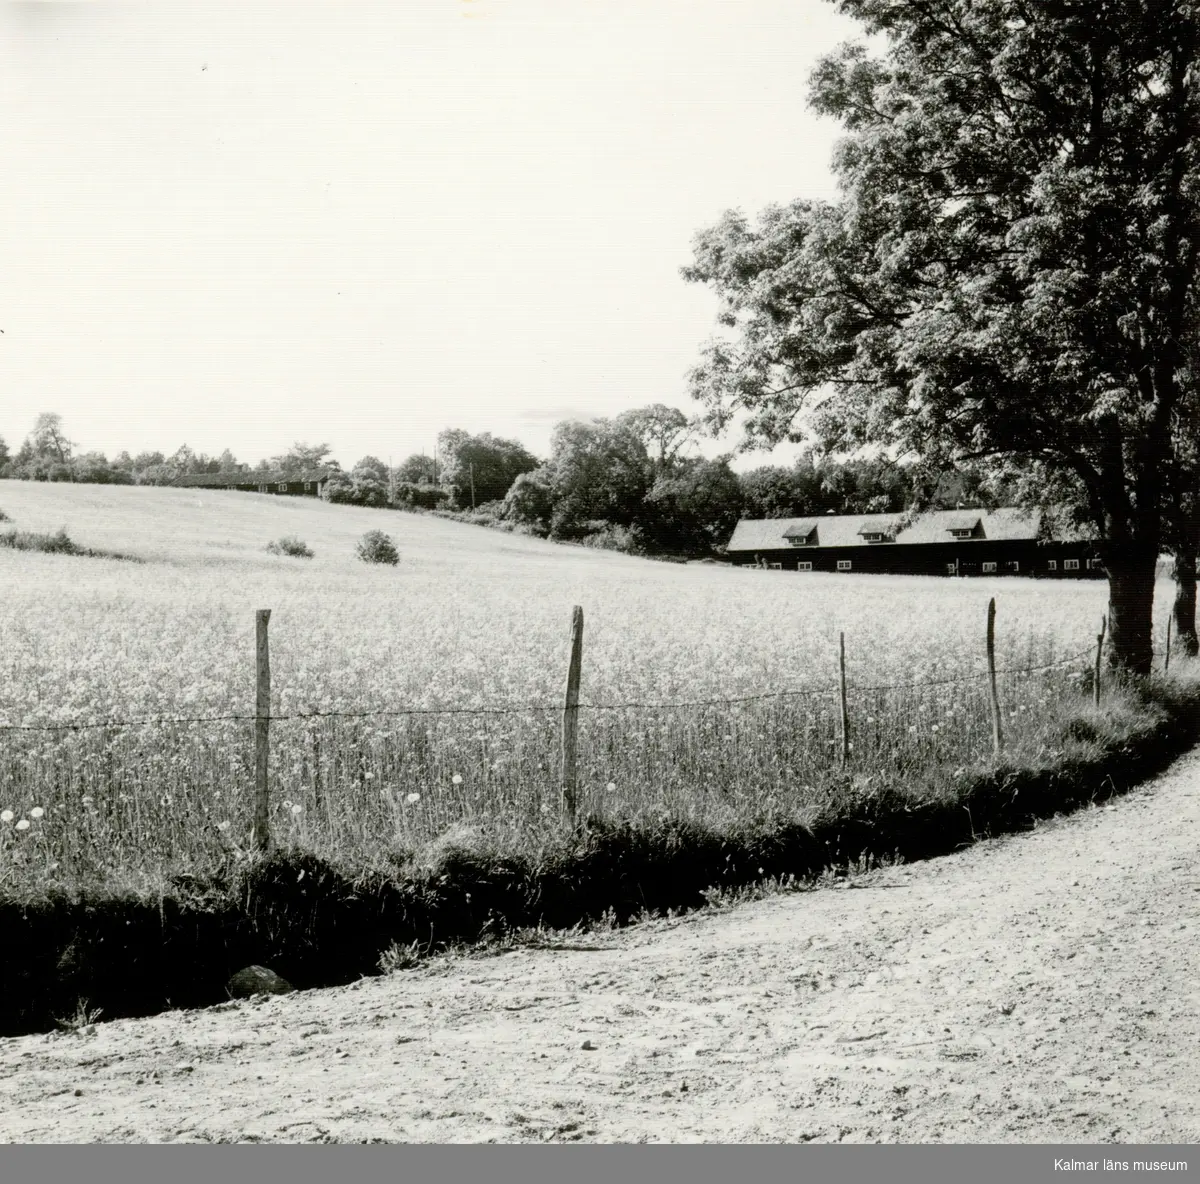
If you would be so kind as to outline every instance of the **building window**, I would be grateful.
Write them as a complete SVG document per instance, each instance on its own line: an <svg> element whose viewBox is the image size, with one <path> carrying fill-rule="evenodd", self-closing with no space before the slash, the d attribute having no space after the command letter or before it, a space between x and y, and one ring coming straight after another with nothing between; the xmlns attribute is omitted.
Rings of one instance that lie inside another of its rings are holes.
<svg viewBox="0 0 1200 1184"><path fill-rule="evenodd" d="M1087 560L1087 570L1101 570L1103 565L1101 560L1097 558L1091 558Z"/></svg>
<svg viewBox="0 0 1200 1184"><path fill-rule="evenodd" d="M774 570L782 570L782 562L773 562L769 564L770 568Z"/></svg>
<svg viewBox="0 0 1200 1184"><path fill-rule="evenodd" d="M1079 570L1079 559L1065 559L1063 565L1064 570Z"/></svg>
<svg viewBox="0 0 1200 1184"><path fill-rule="evenodd" d="M278 491L282 493L286 493L289 485L285 482L280 482L277 486Z"/></svg>
<svg viewBox="0 0 1200 1184"><path fill-rule="evenodd" d="M958 574L958 567L957 563L948 563L946 566L947 574L953 576Z"/></svg>
<svg viewBox="0 0 1200 1184"><path fill-rule="evenodd" d="M307 494L312 491L312 482L307 480L304 484L304 490Z"/></svg>
<svg viewBox="0 0 1200 1184"><path fill-rule="evenodd" d="M852 566L852 560L837 560L837 571L850 571Z"/></svg>
<svg viewBox="0 0 1200 1184"><path fill-rule="evenodd" d="M973 533L973 528L955 528L950 532L955 539L970 539Z"/></svg>
<svg viewBox="0 0 1200 1184"><path fill-rule="evenodd" d="M797 571L802 572L810 572L813 570L813 566L812 562L802 561L797 563Z"/></svg>
<svg viewBox="0 0 1200 1184"><path fill-rule="evenodd" d="M877 543L883 541L885 537L882 532L867 532L862 536L865 541L871 543Z"/></svg>
<svg viewBox="0 0 1200 1184"><path fill-rule="evenodd" d="M269 487L265 484L261 484L257 487L259 493L266 493L269 491Z"/></svg>
<svg viewBox="0 0 1200 1184"><path fill-rule="evenodd" d="M986 574L991 573L995 573L997 570L997 562L982 562L982 572Z"/></svg>
<svg viewBox="0 0 1200 1184"><path fill-rule="evenodd" d="M1020 569L1019 561L1009 561L1007 564L1008 570L1014 573L1018 573Z"/></svg>
<svg viewBox="0 0 1200 1184"><path fill-rule="evenodd" d="M1053 571L1057 571L1058 567L1058 561L1053 559L1048 561L1048 570Z"/></svg>

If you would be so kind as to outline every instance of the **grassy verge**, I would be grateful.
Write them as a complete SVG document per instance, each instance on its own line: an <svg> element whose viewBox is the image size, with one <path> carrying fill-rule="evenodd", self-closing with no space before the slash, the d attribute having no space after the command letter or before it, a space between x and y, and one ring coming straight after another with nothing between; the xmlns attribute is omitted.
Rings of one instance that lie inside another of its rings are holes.
<svg viewBox="0 0 1200 1184"><path fill-rule="evenodd" d="M76 889L9 886L0 897L0 922L7 941L0 986L9 1004L0 1023L3 1035L46 1029L78 1012L82 999L112 1018L220 1002L228 975L250 962L266 963L301 988L336 984L407 961L395 951L426 952L535 927L562 928L599 921L622 923L648 912L699 908L714 891L774 878L811 879L828 870L883 859L915 860L945 854L984 837L1026 828L1038 819L1112 797L1158 772L1194 743L1200 730L1200 684L1174 679L1112 689L1099 710L1082 700L1057 721L1058 744L1040 757L967 770L928 769L919 785L909 775L847 773L804 818L782 812L721 825L668 816L618 820L590 817L579 830L531 853L506 852L479 830L461 824L414 849L369 862L323 857L298 845L277 850L272 856L126 887L115 880Z"/></svg>

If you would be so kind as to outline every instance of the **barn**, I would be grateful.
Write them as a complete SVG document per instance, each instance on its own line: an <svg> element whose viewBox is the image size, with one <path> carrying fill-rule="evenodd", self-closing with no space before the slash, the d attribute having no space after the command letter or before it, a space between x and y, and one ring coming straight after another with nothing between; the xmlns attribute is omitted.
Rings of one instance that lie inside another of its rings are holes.
<svg viewBox="0 0 1200 1184"><path fill-rule="evenodd" d="M737 524L726 551L732 564L805 572L843 572L942 575L1018 575L1051 578L1103 578L1106 574L1093 542L1081 538L1061 539L1049 538L1039 513L1010 507L993 510L933 511L914 516L899 514L832 515L779 519L743 519Z"/></svg>
<svg viewBox="0 0 1200 1184"><path fill-rule="evenodd" d="M189 475L177 478L172 484L178 487L208 489L221 489L282 495L320 497L332 470L322 469L298 474L288 474L278 470L206 473Z"/></svg>

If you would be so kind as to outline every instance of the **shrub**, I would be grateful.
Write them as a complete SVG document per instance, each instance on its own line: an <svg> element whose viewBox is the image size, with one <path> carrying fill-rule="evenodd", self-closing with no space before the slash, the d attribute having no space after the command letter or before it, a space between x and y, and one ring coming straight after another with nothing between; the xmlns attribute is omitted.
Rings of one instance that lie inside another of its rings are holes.
<svg viewBox="0 0 1200 1184"><path fill-rule="evenodd" d="M371 530L364 534L357 545L356 553L363 562L396 565L399 561L399 555L391 538L380 530Z"/></svg>
<svg viewBox="0 0 1200 1184"><path fill-rule="evenodd" d="M278 540L268 543L266 549L269 553L301 558L313 558L314 552L301 540L295 536L284 536Z"/></svg>
<svg viewBox="0 0 1200 1184"><path fill-rule="evenodd" d="M10 517L0 508L0 522L5 521L11 521Z"/></svg>
<svg viewBox="0 0 1200 1184"><path fill-rule="evenodd" d="M395 503L399 505L420 509L434 510L442 506L449 498L449 492L439 486L400 482L395 489Z"/></svg>
<svg viewBox="0 0 1200 1184"><path fill-rule="evenodd" d="M12 531L0 535L0 546L6 546L12 549L76 555L86 553L68 537L63 527L54 534Z"/></svg>

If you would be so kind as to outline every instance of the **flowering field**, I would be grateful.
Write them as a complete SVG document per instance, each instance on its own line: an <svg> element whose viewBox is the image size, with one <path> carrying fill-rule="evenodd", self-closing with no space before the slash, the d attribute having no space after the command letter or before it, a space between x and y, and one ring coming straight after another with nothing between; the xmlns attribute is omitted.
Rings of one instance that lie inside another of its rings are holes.
<svg viewBox="0 0 1200 1184"><path fill-rule="evenodd" d="M846 633L852 772L859 782L933 768L948 779L991 754L983 637L988 597L996 596L999 667L1009 750L1031 760L1047 755L1062 704L1075 708L1106 598L1105 583L818 575L659 563L553 544L427 517L236 493L2 482L0 506L22 530L65 530L82 545L139 556L144 563L0 551L0 747L0 887L11 881L147 875L207 865L244 845L251 815L252 723L254 696L254 609L271 608L273 814L276 838L364 858L411 850L464 823L489 833L501 849L534 851L559 829L557 742L572 604L585 611L580 752L581 811L634 819L663 813L716 823L819 811L838 783L837 636ZM354 559L355 540L374 527L392 534L402 557L397 567L367 566ZM268 541L298 535L316 554L308 560L266 553Z"/></svg>

